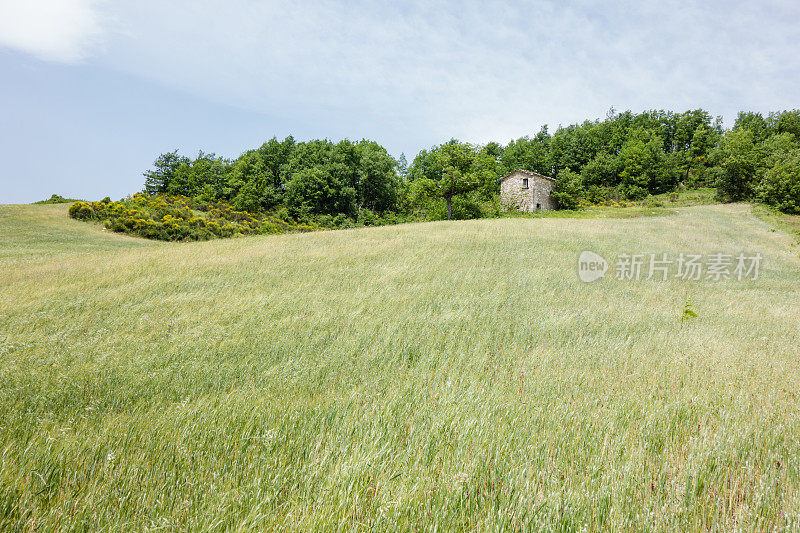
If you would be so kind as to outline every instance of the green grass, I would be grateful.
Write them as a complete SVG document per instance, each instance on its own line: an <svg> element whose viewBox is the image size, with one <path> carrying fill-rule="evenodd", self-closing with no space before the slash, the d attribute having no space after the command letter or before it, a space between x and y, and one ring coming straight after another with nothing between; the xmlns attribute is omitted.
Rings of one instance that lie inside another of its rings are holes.
<svg viewBox="0 0 800 533"><path fill-rule="evenodd" d="M674 207L686 207L698 205L709 205L719 203L716 188L697 188L667 193L659 194L638 202L644 205L651 205L655 203L661 203L665 206Z"/></svg>
<svg viewBox="0 0 800 533"><path fill-rule="evenodd" d="M66 206L0 207L0 260L4 276L0 316L0 530L510 530L599 530L794 529L800 526L800 298L800 260L790 248L792 237L754 217L746 204L675 209L673 216L620 219L520 218L432 223L188 243L160 243L105 233L97 226L66 219ZM609 257L621 252L761 252L765 259L759 280L715 282L579 282L575 272L578 253L587 248ZM688 297L699 317L679 321Z"/></svg>
<svg viewBox="0 0 800 533"><path fill-rule="evenodd" d="M645 217L657 217L677 214L675 210L661 206L651 206L633 205L623 207L601 206L592 206L574 210L547 210L524 213L508 213L505 218L529 218L538 219L545 218L568 219L595 219L610 218L621 219Z"/></svg>
<svg viewBox="0 0 800 533"><path fill-rule="evenodd" d="M104 229L100 223L88 223L71 219L67 215L69 204L45 204L41 205L0 205L0 260L22 261L27 262L53 256L76 256L85 257L94 252L113 250L130 250L134 248L158 245L159 243L139 238L119 235Z"/></svg>
<svg viewBox="0 0 800 533"><path fill-rule="evenodd" d="M800 240L800 215L793 215L781 212L769 206L762 204L753 204L753 214L765 222L783 231L793 235Z"/></svg>

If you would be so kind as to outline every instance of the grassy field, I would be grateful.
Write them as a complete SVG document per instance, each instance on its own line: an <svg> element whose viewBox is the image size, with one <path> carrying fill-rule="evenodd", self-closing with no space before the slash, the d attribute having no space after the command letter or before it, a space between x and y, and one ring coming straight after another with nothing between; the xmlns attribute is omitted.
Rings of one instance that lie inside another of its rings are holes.
<svg viewBox="0 0 800 533"><path fill-rule="evenodd" d="M464 530L797 529L800 525L800 262L793 237L755 217L747 205L679 207L669 216L591 219L526 218L427 223L342 231L167 244L110 234L97 226L66 219L66 205L0 206L0 304L0 530ZM764 257L758 281L577 281L577 255L588 248L610 259L618 253L760 252ZM682 323L679 318L688 299L699 316Z"/></svg>
<svg viewBox="0 0 800 533"><path fill-rule="evenodd" d="M4 270L9 266L8 262L39 260L45 258L62 259L76 256L88 260L88 253L115 250L131 250L139 247L159 245L159 242L124 236L106 231L100 223L91 224L67 218L68 204L45 204L43 205L0 205L0 259Z"/></svg>

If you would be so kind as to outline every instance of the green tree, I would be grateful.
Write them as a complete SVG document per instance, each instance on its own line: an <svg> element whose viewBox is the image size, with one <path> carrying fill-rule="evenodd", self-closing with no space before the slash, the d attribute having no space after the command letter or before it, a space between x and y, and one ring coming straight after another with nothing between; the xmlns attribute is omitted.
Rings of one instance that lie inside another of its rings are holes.
<svg viewBox="0 0 800 533"><path fill-rule="evenodd" d="M784 212L796 214L800 212L800 144L792 133L780 133L770 137L756 148L759 160L756 169L757 183L754 188L754 193L757 199L775 207Z"/></svg>
<svg viewBox="0 0 800 533"><path fill-rule="evenodd" d="M175 177L176 171L181 165L189 162L188 158L178 155L178 150L161 154L153 163L154 169L145 171L143 174L145 177L145 184L144 189L146 193L152 195L166 193Z"/></svg>
<svg viewBox="0 0 800 533"><path fill-rule="evenodd" d="M406 180L408 173L408 165L406 157L404 153L401 153L397 161L397 172L401 179Z"/></svg>
<svg viewBox="0 0 800 533"><path fill-rule="evenodd" d="M568 169L565 169L560 171L557 177L551 193L552 198L556 201L558 208L563 209L578 209L585 193L583 181L581 175Z"/></svg>
<svg viewBox="0 0 800 533"><path fill-rule="evenodd" d="M745 200L751 197L756 183L756 171L758 163L758 156L752 130L747 128L740 128L726 132L714 153L716 183L719 195L728 201L738 201Z"/></svg>
<svg viewBox="0 0 800 533"><path fill-rule="evenodd" d="M624 145L619 155L621 166L620 175L623 195L632 199L639 199L650 193L663 192L671 188L665 166L665 157L661 139L649 131L640 128L634 132Z"/></svg>
<svg viewBox="0 0 800 533"><path fill-rule="evenodd" d="M583 183L587 186L614 186L618 181L622 167L620 159L606 152L602 152L592 159L582 168L580 173L582 177Z"/></svg>
<svg viewBox="0 0 800 533"><path fill-rule="evenodd" d="M563 169L580 169L590 160L594 157L599 149L598 136L592 133L597 123L587 121L579 125L575 124L564 128L560 128L555 132L550 141L549 162L550 170L546 173L551 175L556 174Z"/></svg>
<svg viewBox="0 0 800 533"><path fill-rule="evenodd" d="M413 182L421 179L436 180L441 176L442 170L440 159L437 156L436 151L439 147L434 147L429 150L423 149L418 153L408 171L408 181ZM458 143L455 138L448 143Z"/></svg>
<svg viewBox="0 0 800 533"><path fill-rule="evenodd" d="M202 193L209 184L218 198L221 194L230 166L228 162L219 157L200 151L194 160L186 157L168 157L171 167L168 173L164 172L159 176L153 176L153 181L161 180L163 187L158 187L158 193L166 193L172 195L181 195L189 197L194 197Z"/></svg>
<svg viewBox="0 0 800 533"><path fill-rule="evenodd" d="M442 170L439 175L432 178L426 177L416 178L413 184L415 197L440 198L446 200L448 219L453 219L453 198L477 189L494 177L489 169L493 162L487 160L487 154L479 154L479 150L473 145L452 141L431 150L435 162L431 166Z"/></svg>
<svg viewBox="0 0 800 533"><path fill-rule="evenodd" d="M717 132L706 124L700 124L694 131L689 149L685 153L684 165L683 169L685 172L683 176L686 185L690 185L694 184L703 186L707 185L706 175L706 171L708 167L710 155L719 140L719 136Z"/></svg>
<svg viewBox="0 0 800 533"><path fill-rule="evenodd" d="M795 138L800 138L800 110L794 110L790 111L786 111L769 114L769 120L775 132L779 134L785 133L789 133L795 136Z"/></svg>
<svg viewBox="0 0 800 533"><path fill-rule="evenodd" d="M547 133L547 129L545 125L534 138L525 137L509 142L500 156L499 174L504 174L517 169L529 170L547 175L551 172L550 164L549 149L550 137Z"/></svg>
<svg viewBox="0 0 800 533"><path fill-rule="evenodd" d="M757 143L762 142L774 132L768 121L759 113L755 112L739 112L732 129L734 131L746 130L751 133L753 142Z"/></svg>
<svg viewBox="0 0 800 533"><path fill-rule="evenodd" d="M340 213L350 216L356 215L356 191L342 180L338 178L322 165L310 168L304 169L296 173L288 183L286 189L286 196L287 204L295 216L302 218L319 214L335 215Z"/></svg>
<svg viewBox="0 0 800 533"><path fill-rule="evenodd" d="M386 150L376 142L363 140L357 145L359 153L356 187L359 207L365 207L373 211L382 212L396 208L399 184L399 177L396 171L397 162L390 156Z"/></svg>
<svg viewBox="0 0 800 533"><path fill-rule="evenodd" d="M792 214L800 214L800 149L795 149L776 157L773 164L765 171L762 179L756 188L756 194L758 199L783 211Z"/></svg>

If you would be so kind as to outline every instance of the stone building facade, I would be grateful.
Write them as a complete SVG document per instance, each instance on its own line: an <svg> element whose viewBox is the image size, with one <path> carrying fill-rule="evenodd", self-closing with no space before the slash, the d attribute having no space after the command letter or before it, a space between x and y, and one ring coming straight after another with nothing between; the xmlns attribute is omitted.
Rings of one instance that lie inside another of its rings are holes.
<svg viewBox="0 0 800 533"><path fill-rule="evenodd" d="M506 208L516 208L522 211L531 212L539 210L550 210L556 207L550 194L556 179L530 171L517 169L500 178L501 196L501 201Z"/></svg>

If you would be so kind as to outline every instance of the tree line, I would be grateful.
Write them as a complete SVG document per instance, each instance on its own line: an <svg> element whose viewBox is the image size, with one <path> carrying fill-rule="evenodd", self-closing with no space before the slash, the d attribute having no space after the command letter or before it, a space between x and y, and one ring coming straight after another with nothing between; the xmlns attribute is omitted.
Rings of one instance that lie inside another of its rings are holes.
<svg viewBox="0 0 800 533"><path fill-rule="evenodd" d="M207 203L222 201L230 203L234 209L256 213L273 212L284 218L302 222L318 220L348 222L411 215L429 218L472 218L495 215L501 210L498 178L517 167L556 177L553 195L559 207L568 209L620 199L635 200L681 188L716 187L722 201L758 200L789 213L800 213L800 110L764 114L740 112L731 129L724 129L721 120L700 109L677 113L667 111L619 112L611 109L604 119L559 127L551 134L545 125L537 134L513 140L504 145L496 142L476 145L454 140L420 151L409 165L404 154L395 160L383 146L371 140L351 141L272 139L232 160L201 152L193 159L174 151L160 155L151 169L145 172L145 193L183 196Z"/></svg>

